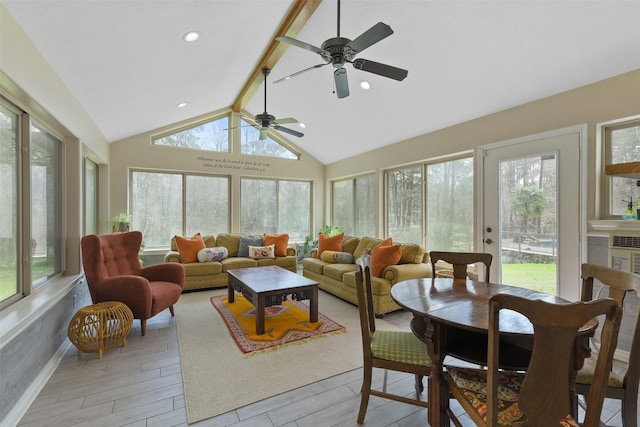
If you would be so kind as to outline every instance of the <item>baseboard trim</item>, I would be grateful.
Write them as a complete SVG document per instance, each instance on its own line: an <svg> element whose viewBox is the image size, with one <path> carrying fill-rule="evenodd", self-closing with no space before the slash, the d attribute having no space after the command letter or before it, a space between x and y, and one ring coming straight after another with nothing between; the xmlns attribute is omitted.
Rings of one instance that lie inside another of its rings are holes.
<svg viewBox="0 0 640 427"><path fill-rule="evenodd" d="M66 340L57 350L51 358L39 373L33 382L28 387L20 398L18 402L11 410L0 424L9 426L18 424L21 420L56 370L60 363L64 355L72 345L71 341Z"/></svg>

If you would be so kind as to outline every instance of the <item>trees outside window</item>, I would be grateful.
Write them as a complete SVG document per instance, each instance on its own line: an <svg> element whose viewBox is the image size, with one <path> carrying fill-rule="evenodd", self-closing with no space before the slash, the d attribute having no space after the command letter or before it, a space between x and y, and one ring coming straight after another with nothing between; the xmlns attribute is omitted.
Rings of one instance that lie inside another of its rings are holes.
<svg viewBox="0 0 640 427"><path fill-rule="evenodd" d="M223 152L229 152L229 116L213 119L203 123L197 124L181 130L167 134L152 138L153 144L158 145L162 145L180 148L186 148L210 151Z"/></svg>
<svg viewBox="0 0 640 427"><path fill-rule="evenodd" d="M143 232L145 248L163 248L169 246L171 239L174 235L212 234L229 231L230 204L229 199L229 178L225 176L215 176L143 171L133 171L131 177L131 200L133 223L133 229Z"/></svg>
<svg viewBox="0 0 640 427"><path fill-rule="evenodd" d="M64 188L62 165L63 157L63 141L52 133L44 122L37 121L27 113L11 103L2 101L0 105L0 179L3 184L3 190L0 194L0 307L5 307L29 294L36 288L43 285L63 271L63 257L64 249L62 208Z"/></svg>
<svg viewBox="0 0 640 427"><path fill-rule="evenodd" d="M392 237L395 241L421 244L428 250L455 251L472 251L474 246L473 228L474 224L473 165L473 157L468 157L446 161L430 163L392 171L386 172L386 219L387 235Z"/></svg>
<svg viewBox="0 0 640 427"><path fill-rule="evenodd" d="M603 132L605 147L605 164L613 164L635 162L640 162L640 119L636 119L627 121L613 125L604 127ZM640 199L640 190L636 185L636 179L615 176L609 178L609 201L608 205L609 215L618 217L625 213L627 206L627 201L633 200L633 210L639 207L637 203Z"/></svg>
<svg viewBox="0 0 640 427"><path fill-rule="evenodd" d="M241 121L242 125L240 129L241 133L241 154L248 155L253 155L266 156L289 159L298 159L299 156L281 144L269 137L263 140L260 140L260 131L253 125L243 119Z"/></svg>
<svg viewBox="0 0 640 427"><path fill-rule="evenodd" d="M302 242L311 231L311 183L304 181L292 181L271 179L243 178L241 182L241 218L240 231L247 234L282 233L288 233L290 241Z"/></svg>
<svg viewBox="0 0 640 427"><path fill-rule="evenodd" d="M341 229L346 235L363 236L375 236L376 205L375 192L375 179L374 175L368 175L351 179L336 181L332 182L332 225L341 227Z"/></svg>
<svg viewBox="0 0 640 427"><path fill-rule="evenodd" d="M423 182L423 166L418 166L392 171L386 173L386 215L387 235L399 242L424 244L423 221L424 216L423 209L423 199L424 195Z"/></svg>

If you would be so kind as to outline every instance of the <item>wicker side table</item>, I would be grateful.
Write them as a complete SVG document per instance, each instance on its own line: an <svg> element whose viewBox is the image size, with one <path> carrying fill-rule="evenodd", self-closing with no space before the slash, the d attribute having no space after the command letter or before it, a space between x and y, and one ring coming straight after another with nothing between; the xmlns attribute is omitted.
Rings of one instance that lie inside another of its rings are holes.
<svg viewBox="0 0 640 427"><path fill-rule="evenodd" d="M101 359L103 352L121 345L126 347L126 338L132 326L133 320L133 314L127 305L120 302L110 301L95 304L83 307L72 317L68 329L68 337L78 350L78 357L83 352L88 353L97 352Z"/></svg>

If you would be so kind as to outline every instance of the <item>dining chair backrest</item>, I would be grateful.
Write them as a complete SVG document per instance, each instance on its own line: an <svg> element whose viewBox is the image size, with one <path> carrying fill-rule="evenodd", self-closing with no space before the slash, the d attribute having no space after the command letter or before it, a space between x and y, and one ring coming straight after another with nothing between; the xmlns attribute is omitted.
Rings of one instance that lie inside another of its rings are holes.
<svg viewBox="0 0 640 427"><path fill-rule="evenodd" d="M621 399L623 423L624 427L637 426L638 422L638 410L637 406L640 377L640 307L637 312L624 314L625 319L632 319L631 343L628 352L627 368L623 378L611 379L606 391L606 398ZM594 264L586 263L582 265L582 282L581 301L591 301L594 297L594 285L596 280L606 287L609 297L617 301L618 305L623 309L625 297L634 291L640 292L640 275ZM576 384L576 390L578 394L589 395L593 376L591 363L585 363L585 367L579 371Z"/></svg>
<svg viewBox="0 0 640 427"><path fill-rule="evenodd" d="M490 299L489 320L489 335L487 393L487 425L496 426L497 421L499 347L499 332L500 310L508 309L521 313L530 320L534 328L534 340L531 358L520 391L518 406L527 416L527 425L536 426L549 426L556 425L571 412L569 397L569 377L575 339L580 328L593 318L601 315L605 315L601 345L596 367L596 374L588 402L583 426L590 427L598 426L604 400L606 384L616 345L621 317L621 310L615 300L608 298L587 302L579 302L564 304L555 304L540 300L532 300L508 294L497 294Z"/></svg>
<svg viewBox="0 0 640 427"><path fill-rule="evenodd" d="M431 365L426 344L418 339L416 335L408 331L402 331L376 330L371 274L368 260L362 263L358 262L358 269L355 273L355 283L357 292L360 323L363 348L363 384L361 390L361 402L357 420L358 424L363 424L365 417L370 395L386 398L405 403L427 407L428 403L419 397L423 389L422 378L429 375L431 371ZM416 398L412 399L403 394L395 394L386 390L387 370L398 371L415 375ZM382 390L372 388L373 367L385 370Z"/></svg>
<svg viewBox="0 0 640 427"><path fill-rule="evenodd" d="M484 266L485 274L484 281L489 282L490 267L492 262L492 255L488 253L468 252L454 252L432 251L429 254L432 266L433 276L436 277L436 264L438 261L442 261L452 265L453 269L453 279L467 279L467 269L470 264L482 263Z"/></svg>
<svg viewBox="0 0 640 427"><path fill-rule="evenodd" d="M373 296L371 280L370 267L366 265L363 269L361 266L356 273L356 277L358 304L360 319L360 323L362 332L363 346L365 354L365 358L370 356L370 345L373 335L376 331L375 320L375 316L373 302Z"/></svg>

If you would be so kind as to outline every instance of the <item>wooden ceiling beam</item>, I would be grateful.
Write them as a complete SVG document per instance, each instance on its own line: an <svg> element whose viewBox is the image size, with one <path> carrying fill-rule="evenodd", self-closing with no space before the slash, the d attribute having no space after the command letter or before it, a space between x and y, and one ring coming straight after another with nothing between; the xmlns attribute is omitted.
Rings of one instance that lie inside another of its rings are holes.
<svg viewBox="0 0 640 427"><path fill-rule="evenodd" d="M264 52L233 104L231 109L235 112L241 112L254 94L264 79L262 72L263 68L273 69L288 47L288 44L279 42L275 38L281 36L286 36L295 38L323 0L295 0Z"/></svg>

